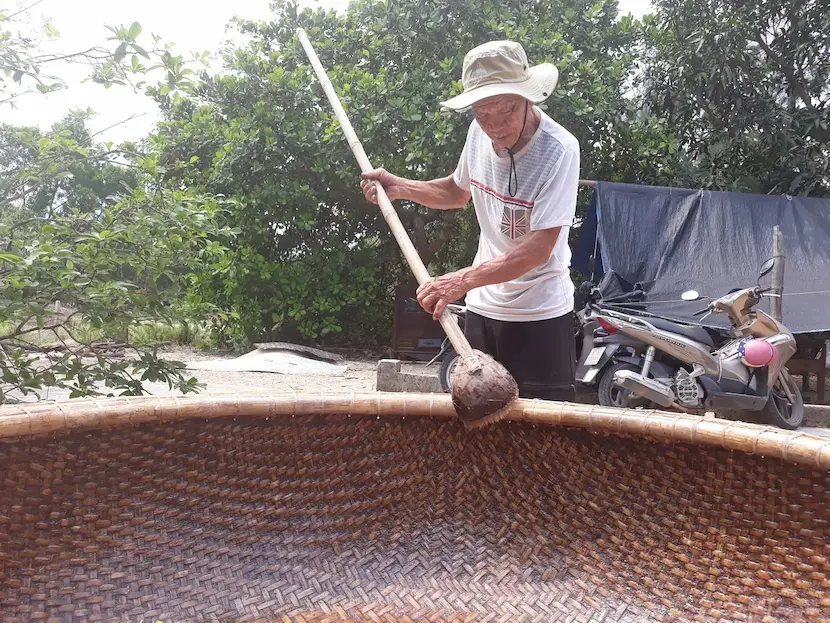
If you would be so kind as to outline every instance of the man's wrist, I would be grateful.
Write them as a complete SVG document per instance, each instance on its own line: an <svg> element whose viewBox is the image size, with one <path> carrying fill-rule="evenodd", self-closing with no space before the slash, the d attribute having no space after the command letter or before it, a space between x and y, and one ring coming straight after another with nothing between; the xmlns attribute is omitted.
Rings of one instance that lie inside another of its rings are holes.
<svg viewBox="0 0 830 623"><path fill-rule="evenodd" d="M482 285L480 273L480 266L472 266L461 270L461 281L465 289L465 293Z"/></svg>
<svg viewBox="0 0 830 623"><path fill-rule="evenodd" d="M395 184L398 190L398 195L397 199L407 201L413 201L413 180L406 178L396 176Z"/></svg>

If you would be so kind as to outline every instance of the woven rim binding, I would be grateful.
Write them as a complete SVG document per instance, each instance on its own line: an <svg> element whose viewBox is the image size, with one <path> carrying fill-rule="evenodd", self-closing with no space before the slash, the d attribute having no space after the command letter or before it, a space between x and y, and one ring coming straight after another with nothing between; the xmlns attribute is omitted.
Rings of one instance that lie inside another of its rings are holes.
<svg viewBox="0 0 830 623"><path fill-rule="evenodd" d="M128 426L137 424L235 416L270 417L306 415L347 414L383 417L430 417L451 418L456 416L449 395L377 392L336 394L294 393L281 394L153 396L90 399L86 398L47 403L21 404L0 407L0 440L94 428ZM530 422L534 424L584 428L590 431L640 436L666 442L680 442L713 446L764 456L771 456L822 470L830 470L830 440L815 435L749 423L650 410L625 410L600 406L532 400L518 400L505 420Z"/></svg>

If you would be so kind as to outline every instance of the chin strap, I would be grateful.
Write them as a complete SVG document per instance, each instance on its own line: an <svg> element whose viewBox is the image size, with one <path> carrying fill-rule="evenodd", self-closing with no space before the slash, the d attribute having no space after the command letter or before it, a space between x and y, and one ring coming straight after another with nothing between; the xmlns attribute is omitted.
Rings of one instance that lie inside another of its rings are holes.
<svg viewBox="0 0 830 623"><path fill-rule="evenodd" d="M507 149L510 159L510 168L508 184L508 193L510 197L514 197L518 190L518 179L515 165L513 148L521 141L526 125L529 107L529 103L526 101L525 106L525 110L523 124L519 137L515 143L511 147ZM512 186L515 179L515 190Z"/></svg>

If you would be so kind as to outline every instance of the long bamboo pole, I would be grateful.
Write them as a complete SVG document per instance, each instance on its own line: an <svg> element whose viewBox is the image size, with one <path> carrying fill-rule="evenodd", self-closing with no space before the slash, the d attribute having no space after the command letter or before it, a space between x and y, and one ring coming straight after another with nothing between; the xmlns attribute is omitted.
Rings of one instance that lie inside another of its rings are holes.
<svg viewBox="0 0 830 623"><path fill-rule="evenodd" d="M350 148L357 160L361 170L365 173L374 169L369 160L328 77L313 48L304 29L300 28L297 32L300 41L314 69L346 137ZM419 284L423 284L431 279L429 274L382 186L376 183L378 195L378 205ZM442 327L456 350L461 357L468 357L473 354L471 346L459 327L457 322L450 312L445 310L439 319Z"/></svg>
<svg viewBox="0 0 830 623"><path fill-rule="evenodd" d="M335 394L288 393L284 394L253 393L246 395L149 396L96 399L76 399L53 403L18 404L0 407L0 439L7 440L89 429L240 416L266 419L284 417L342 414L396 419L411 417L456 418L451 395L372 392ZM530 422L538 425L576 427L613 435L637 435L662 442L680 442L725 448L757 455L776 457L822 470L830 470L830 439L800 432L743 422L658 411L620 409L591 405L520 399L511 405L507 420Z"/></svg>

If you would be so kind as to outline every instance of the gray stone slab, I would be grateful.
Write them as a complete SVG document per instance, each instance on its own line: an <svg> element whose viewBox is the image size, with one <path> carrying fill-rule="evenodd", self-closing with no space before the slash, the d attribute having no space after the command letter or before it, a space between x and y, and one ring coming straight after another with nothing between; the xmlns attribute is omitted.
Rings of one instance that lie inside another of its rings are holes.
<svg viewBox="0 0 830 623"><path fill-rule="evenodd" d="M430 375L401 372L401 361L394 359L383 359L378 362L376 387L377 391L390 392L408 392L441 393L442 391L437 374Z"/></svg>
<svg viewBox="0 0 830 623"><path fill-rule="evenodd" d="M805 409L804 426L815 427L830 427L830 405L805 405Z"/></svg>

